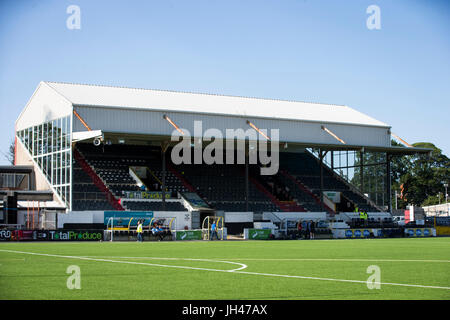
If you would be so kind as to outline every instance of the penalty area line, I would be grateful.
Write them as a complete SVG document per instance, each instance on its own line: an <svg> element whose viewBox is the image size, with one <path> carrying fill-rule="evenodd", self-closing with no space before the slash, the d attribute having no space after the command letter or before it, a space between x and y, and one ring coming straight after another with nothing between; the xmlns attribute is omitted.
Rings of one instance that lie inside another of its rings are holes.
<svg viewBox="0 0 450 320"><path fill-rule="evenodd" d="M138 262L104 259L75 256L70 256L49 254L28 252L0 249L0 252L4 252L42 256L62 258L83 260L90 261L117 263L139 265L161 267L184 269L218 272L234 273L250 275L273 277L290 278L298 279L315 280L337 282L357 283L362 284L367 284L368 281L358 280L327 278L292 275L285 275L269 273L263 273L242 271L242 268L237 269L227 270L205 268L182 266L168 265ZM369 282L373 284L409 287L419 288L438 289L450 290L450 287L432 286L427 285L407 284L383 282ZM213 260L206 260L210 262L220 262Z"/></svg>

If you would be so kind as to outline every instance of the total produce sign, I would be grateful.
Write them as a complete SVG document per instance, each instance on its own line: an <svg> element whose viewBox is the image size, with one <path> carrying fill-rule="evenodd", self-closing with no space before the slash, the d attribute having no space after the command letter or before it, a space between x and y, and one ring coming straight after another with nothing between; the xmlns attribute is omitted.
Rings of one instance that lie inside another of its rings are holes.
<svg viewBox="0 0 450 320"><path fill-rule="evenodd" d="M47 240L52 241L99 241L103 239L103 232L99 231L48 231L48 236Z"/></svg>

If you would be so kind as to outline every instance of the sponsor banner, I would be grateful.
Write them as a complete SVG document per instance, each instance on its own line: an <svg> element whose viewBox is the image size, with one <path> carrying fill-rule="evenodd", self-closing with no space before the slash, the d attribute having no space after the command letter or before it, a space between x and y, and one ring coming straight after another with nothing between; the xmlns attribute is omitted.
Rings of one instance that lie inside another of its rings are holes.
<svg viewBox="0 0 450 320"><path fill-rule="evenodd" d="M0 233L0 239L5 241L98 241L103 240L103 230L75 230L77 231L69 230L2 230Z"/></svg>
<svg viewBox="0 0 450 320"><path fill-rule="evenodd" d="M30 230L3 230L1 231L0 232L0 240L7 241L32 240L33 240L33 234L37 232L36 231Z"/></svg>
<svg viewBox="0 0 450 320"><path fill-rule="evenodd" d="M201 240L202 238L202 231L200 230L177 230L176 233L176 240Z"/></svg>
<svg viewBox="0 0 450 320"><path fill-rule="evenodd" d="M432 228L406 228L405 231L405 235L409 237L428 237L433 236L433 232Z"/></svg>
<svg viewBox="0 0 450 320"><path fill-rule="evenodd" d="M376 230L368 229L347 229L345 232L345 237L348 238L366 238L370 237L371 231L374 235L375 236L380 236L378 232L373 232Z"/></svg>
<svg viewBox="0 0 450 320"><path fill-rule="evenodd" d="M105 211L104 214L104 225L107 225L109 218L114 217L118 221L114 221L114 225L115 225L119 226L123 224L127 226L128 226L129 220L130 218L134 218L133 225L137 225L137 220L144 218L145 219L150 219L154 217L154 215L153 211ZM123 221L119 221L119 219L123 219Z"/></svg>
<svg viewBox="0 0 450 320"><path fill-rule="evenodd" d="M122 198L129 199L162 199L162 192L156 191L123 191L122 194ZM171 198L171 193L166 191L165 196L166 200Z"/></svg>
<svg viewBox="0 0 450 320"><path fill-rule="evenodd" d="M63 230L61 231L48 231L47 239L45 240L52 241L98 241L103 240L103 230L94 231L90 230L82 231L69 231Z"/></svg>
<svg viewBox="0 0 450 320"><path fill-rule="evenodd" d="M0 241L8 241L10 240L12 235L12 231L8 230L1 230L0 233Z"/></svg>
<svg viewBox="0 0 450 320"><path fill-rule="evenodd" d="M271 232L271 229L248 229L248 239L251 240L268 240L270 236Z"/></svg>

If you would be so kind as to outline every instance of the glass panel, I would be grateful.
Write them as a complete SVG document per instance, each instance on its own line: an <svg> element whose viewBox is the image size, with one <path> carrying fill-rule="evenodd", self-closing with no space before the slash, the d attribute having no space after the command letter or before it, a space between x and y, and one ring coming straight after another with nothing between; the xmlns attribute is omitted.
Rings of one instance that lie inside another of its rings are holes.
<svg viewBox="0 0 450 320"><path fill-rule="evenodd" d="M35 126L21 130L16 132L17 137L25 146L50 183L61 198L65 202L67 206L70 206L70 178L71 162L70 127L71 116L66 117L54 120Z"/></svg>
<svg viewBox="0 0 450 320"><path fill-rule="evenodd" d="M58 143L58 132L57 121L54 122L53 135L53 152L55 152L59 150Z"/></svg>
<svg viewBox="0 0 450 320"><path fill-rule="evenodd" d="M67 125L67 133L70 134L71 134L71 116L66 117L68 118Z"/></svg>
<svg viewBox="0 0 450 320"><path fill-rule="evenodd" d="M66 183L70 185L70 167L66 167Z"/></svg>
<svg viewBox="0 0 450 320"><path fill-rule="evenodd" d="M51 135L52 128L52 124L53 123L49 122L47 124L47 133L46 137L47 141L48 151L49 153L52 152L52 146L51 148L52 142L52 133Z"/></svg>
<svg viewBox="0 0 450 320"><path fill-rule="evenodd" d="M61 153L57 153L56 156L57 170L56 175L57 173L56 180L56 184L61 184Z"/></svg>
<svg viewBox="0 0 450 320"><path fill-rule="evenodd" d="M65 176L65 168L66 167L62 166L61 171L61 184L65 184L66 183ZM62 153L62 159L66 158L65 157L65 153ZM64 160L63 162L65 162Z"/></svg>
<svg viewBox="0 0 450 320"><path fill-rule="evenodd" d="M57 181L56 178L56 170L57 166L56 159L56 154L54 154L56 153L52 154L52 179L51 183L54 185L58 184L55 182Z"/></svg>
<svg viewBox="0 0 450 320"><path fill-rule="evenodd" d="M62 135L66 135L66 120L67 118L65 117L61 119L62 123L61 121L62 125L61 126L61 131Z"/></svg>
<svg viewBox="0 0 450 320"><path fill-rule="evenodd" d="M24 131L24 135L22 139L22 141L27 149L28 147L28 129L25 129Z"/></svg>
<svg viewBox="0 0 450 320"><path fill-rule="evenodd" d="M36 137L37 132L37 128L35 125L32 129L32 154L33 156L36 155L37 145L37 135Z"/></svg>

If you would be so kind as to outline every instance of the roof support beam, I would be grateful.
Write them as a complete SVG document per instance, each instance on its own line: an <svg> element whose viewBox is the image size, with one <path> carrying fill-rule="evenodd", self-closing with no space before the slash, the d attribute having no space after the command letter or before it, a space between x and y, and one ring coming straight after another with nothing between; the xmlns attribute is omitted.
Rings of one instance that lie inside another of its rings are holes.
<svg viewBox="0 0 450 320"><path fill-rule="evenodd" d="M163 117L163 119L167 120L175 129L183 135L186 133L182 132L184 131L180 129L168 116L164 114Z"/></svg>
<svg viewBox="0 0 450 320"><path fill-rule="evenodd" d="M264 137L268 140L271 140L269 136L268 136L257 127L251 122L248 120L245 122L254 129Z"/></svg>
<svg viewBox="0 0 450 320"><path fill-rule="evenodd" d="M411 147L409 148L414 147L408 143L395 134L391 132L391 135L395 137L396 139L400 141L405 145L408 147Z"/></svg>
<svg viewBox="0 0 450 320"><path fill-rule="evenodd" d="M79 115L75 109L73 109L73 113L80 121L85 127L88 131L91 131L91 129L81 116Z"/></svg>
<svg viewBox="0 0 450 320"><path fill-rule="evenodd" d="M337 140L343 144L346 144L345 141L340 138L334 133L330 130L324 126L322 124L321 129L323 130L329 134Z"/></svg>

